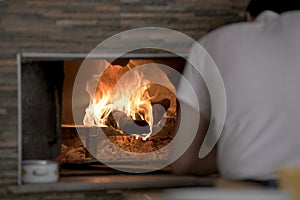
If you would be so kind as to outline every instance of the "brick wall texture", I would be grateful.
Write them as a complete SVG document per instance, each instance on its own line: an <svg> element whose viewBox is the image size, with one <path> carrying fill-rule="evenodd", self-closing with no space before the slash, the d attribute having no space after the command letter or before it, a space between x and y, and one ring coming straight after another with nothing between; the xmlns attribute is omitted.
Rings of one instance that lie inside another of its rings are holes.
<svg viewBox="0 0 300 200"><path fill-rule="evenodd" d="M211 30L222 25L243 20L243 16L248 0L149 0L145 1L139 0L62 0L58 1L50 0L0 0L0 128L0 199L7 195L12 198L18 198L7 193L7 186L17 182L17 125L17 67L16 54L22 52L80 53L87 53L103 40L119 32L133 28L147 26L154 26L168 28L180 31L196 39ZM46 199L73 198L72 195L65 194L53 195ZM76 199L83 199L84 195L75 193ZM28 199L34 198L41 199L31 195Z"/></svg>

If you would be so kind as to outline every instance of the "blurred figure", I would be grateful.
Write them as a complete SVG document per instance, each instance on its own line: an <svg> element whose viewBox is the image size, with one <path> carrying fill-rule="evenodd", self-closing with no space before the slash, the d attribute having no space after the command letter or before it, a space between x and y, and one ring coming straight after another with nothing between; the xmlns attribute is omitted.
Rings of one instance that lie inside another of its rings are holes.
<svg viewBox="0 0 300 200"><path fill-rule="evenodd" d="M220 72L224 82L227 99L227 110L225 122L221 137L216 148L204 159L198 159L198 153L209 123L209 103L199 97L201 112L201 123L201 127L194 142L181 158L174 162L172 168L175 174L191 174L204 175L219 172L223 178L238 180L271 180L276 179L276 170L280 167L287 165L300 165L300 94L299 90L300 82L300 7L298 1L286 0L252 0L248 6L246 12L247 22L236 23L219 28L201 38L199 42L206 50L215 62ZM189 60L199 59L198 49L193 47L190 52ZM200 94L204 94L202 85L200 80L195 90ZM184 73L187 78L192 78L191 68L187 67Z"/></svg>

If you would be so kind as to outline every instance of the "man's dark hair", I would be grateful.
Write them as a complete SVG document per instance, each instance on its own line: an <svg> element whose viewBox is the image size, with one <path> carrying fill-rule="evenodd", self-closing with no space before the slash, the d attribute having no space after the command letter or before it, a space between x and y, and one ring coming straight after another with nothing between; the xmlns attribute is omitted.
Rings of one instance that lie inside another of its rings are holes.
<svg viewBox="0 0 300 200"><path fill-rule="evenodd" d="M299 0L251 0L246 10L247 11L254 17L256 17L262 12L266 10L270 10L280 14L281 13L288 11L295 10L299 10L300 8L300 2L297 1Z"/></svg>

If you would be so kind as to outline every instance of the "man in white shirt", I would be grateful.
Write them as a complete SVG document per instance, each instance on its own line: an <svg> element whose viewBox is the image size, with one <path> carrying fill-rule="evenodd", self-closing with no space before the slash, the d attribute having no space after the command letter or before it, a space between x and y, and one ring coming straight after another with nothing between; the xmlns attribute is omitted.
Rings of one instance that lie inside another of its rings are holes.
<svg viewBox="0 0 300 200"><path fill-rule="evenodd" d="M222 27L208 34L199 40L200 44L204 47L216 64L224 82L227 100L227 109L224 127L216 149L203 159L198 159L198 153L208 125L204 120L196 138L194 142L185 154L172 165L175 174L192 174L205 175L219 171L222 177L229 179L242 180L250 179L255 180L265 180L276 179L276 170L283 166L300 165L300 93L299 89L300 83L300 7L292 0L279 0L275 1L265 0L252 0L247 9L247 22L237 23ZM199 59L196 48L192 48L189 56L191 60ZM208 118L207 109L201 109L204 118ZM200 107L205 108L206 101L199 100ZM187 77L192 75L187 68L184 73ZM199 86L198 90L203 87Z"/></svg>

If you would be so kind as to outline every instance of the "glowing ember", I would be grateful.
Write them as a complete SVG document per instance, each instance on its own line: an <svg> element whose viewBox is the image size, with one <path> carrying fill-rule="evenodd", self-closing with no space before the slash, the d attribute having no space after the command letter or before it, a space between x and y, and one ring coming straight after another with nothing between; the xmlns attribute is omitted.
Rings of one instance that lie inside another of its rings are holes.
<svg viewBox="0 0 300 200"><path fill-rule="evenodd" d="M140 60L138 61L130 60L128 64L124 67L117 65L113 65L107 64L105 70L100 74L94 74L92 79L87 84L86 89L90 96L90 102L88 108L86 108L86 113L83 122L85 126L95 126L104 127L111 126L110 118L112 114L118 129L121 129L120 124L120 120L124 120L124 114L127 120L131 121L135 126L140 127L136 121L147 123L150 128L150 131L141 133L134 132L138 129L133 128L132 131L125 133L135 135L137 138L141 136L145 141L152 133L154 124L153 111L153 100L160 96L159 91L155 91L151 90L152 83L149 80L155 79L168 86L175 94L175 89L174 87L164 72L154 63L150 63L147 61ZM151 68L151 72L139 70L137 66L147 63ZM119 115L114 113L121 113ZM119 112L113 112L115 111L121 111Z"/></svg>

